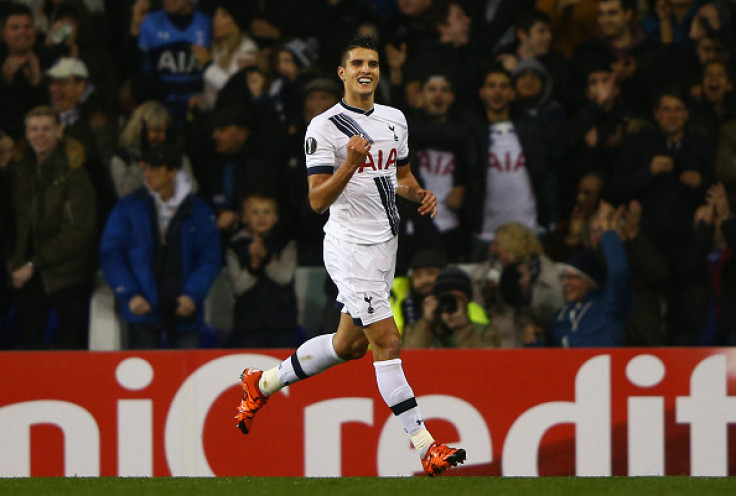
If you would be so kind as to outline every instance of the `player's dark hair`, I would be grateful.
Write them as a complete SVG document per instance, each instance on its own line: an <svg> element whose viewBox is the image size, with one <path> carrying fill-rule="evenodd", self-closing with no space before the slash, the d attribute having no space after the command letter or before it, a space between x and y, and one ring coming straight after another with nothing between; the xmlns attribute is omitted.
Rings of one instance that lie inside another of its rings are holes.
<svg viewBox="0 0 736 496"><path fill-rule="evenodd" d="M550 17L545 12L535 9L529 11L525 11L520 15L519 15L514 24L516 31L521 31L528 33L533 26L538 22L551 25Z"/></svg>
<svg viewBox="0 0 736 496"><path fill-rule="evenodd" d="M379 54L378 45L374 39L370 37L366 36L356 36L348 42L341 53L340 60L340 65L344 67L346 63L349 52L354 49L358 48L362 48L372 50Z"/></svg>

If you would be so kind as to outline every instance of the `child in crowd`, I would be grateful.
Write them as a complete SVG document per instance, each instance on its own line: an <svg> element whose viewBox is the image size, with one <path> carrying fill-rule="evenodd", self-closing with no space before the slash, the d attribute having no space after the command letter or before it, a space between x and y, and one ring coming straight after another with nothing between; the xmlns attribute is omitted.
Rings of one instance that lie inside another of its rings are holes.
<svg viewBox="0 0 736 496"><path fill-rule="evenodd" d="M243 201L242 218L243 228L234 235L229 244L227 254L227 265L236 297L233 330L228 342L228 347L247 348L289 348L295 346L295 333L297 326L297 310L296 297L293 283L297 264L297 242L280 228L277 200L273 197L251 194Z"/></svg>

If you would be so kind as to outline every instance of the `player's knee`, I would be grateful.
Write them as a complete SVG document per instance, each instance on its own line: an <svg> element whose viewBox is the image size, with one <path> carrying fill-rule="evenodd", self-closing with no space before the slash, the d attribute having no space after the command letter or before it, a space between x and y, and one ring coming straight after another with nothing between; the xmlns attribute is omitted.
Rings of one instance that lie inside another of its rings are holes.
<svg viewBox="0 0 736 496"><path fill-rule="evenodd" d="M401 340L399 334L387 333L379 337L373 344L374 356L380 359L390 359L399 358L400 353Z"/></svg>
<svg viewBox="0 0 736 496"><path fill-rule="evenodd" d="M346 342L344 341L334 343L335 350L339 357L345 360L356 360L361 358L366 354L368 347L368 341L365 339L359 339Z"/></svg>

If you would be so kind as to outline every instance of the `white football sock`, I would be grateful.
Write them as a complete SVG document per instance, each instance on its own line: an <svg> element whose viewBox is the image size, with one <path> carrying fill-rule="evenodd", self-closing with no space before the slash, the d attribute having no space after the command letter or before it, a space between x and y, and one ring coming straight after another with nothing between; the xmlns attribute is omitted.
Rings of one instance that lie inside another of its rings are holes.
<svg viewBox="0 0 736 496"><path fill-rule="evenodd" d="M259 382L259 387L264 395L272 394L285 386L319 373L333 366L345 361L338 356L332 343L333 338L335 334L327 334L314 337L301 345L290 357L286 359L278 366L264 372Z"/></svg>
<svg viewBox="0 0 736 496"><path fill-rule="evenodd" d="M420 458L424 458L425 455L432 443L436 442L434 439L426 428L424 428L419 431L415 433L410 436L411 441L419 455Z"/></svg>
<svg viewBox="0 0 736 496"><path fill-rule="evenodd" d="M401 359L393 359L382 361L375 361L374 365L379 391L384 400L401 423L404 429L410 436L412 442L422 457L428 447L434 440L427 430L422 419L414 394L405 377Z"/></svg>

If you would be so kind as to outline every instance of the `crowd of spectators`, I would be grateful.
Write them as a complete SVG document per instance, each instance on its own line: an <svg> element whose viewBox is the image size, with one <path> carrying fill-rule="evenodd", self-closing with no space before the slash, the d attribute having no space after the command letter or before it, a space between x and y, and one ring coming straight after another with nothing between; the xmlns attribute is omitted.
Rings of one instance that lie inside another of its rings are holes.
<svg viewBox="0 0 736 496"><path fill-rule="evenodd" d="M308 121L340 100L342 92L336 74L340 47L356 35L369 35L379 43L382 69L376 102L400 108L408 118L413 174L438 198L438 216L429 220L399 198L402 223L394 307L408 347L455 347L736 345L733 206L736 201L736 110L734 76L736 6L723 0L0 0L0 252L8 269L0 272L0 349L85 348L93 275L101 268L127 325L130 348L202 346L203 302L217 274L226 268L235 291L235 325L229 340L214 345L243 347L296 346L298 338L294 275L297 266L320 266L323 216L309 208L303 146Z"/></svg>

